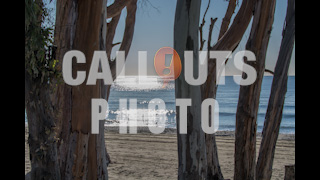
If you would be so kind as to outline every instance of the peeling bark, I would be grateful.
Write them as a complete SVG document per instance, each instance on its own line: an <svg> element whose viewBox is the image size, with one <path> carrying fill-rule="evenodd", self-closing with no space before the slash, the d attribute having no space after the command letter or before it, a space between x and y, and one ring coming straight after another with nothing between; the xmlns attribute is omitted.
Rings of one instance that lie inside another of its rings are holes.
<svg viewBox="0 0 320 180"><path fill-rule="evenodd" d="M62 179L108 179L107 168L107 158L104 137L103 121L100 122L100 134L96 135L91 134L91 98L101 98L100 85L98 80L97 85L91 86L82 85L71 87L64 83L58 85L56 93L53 97L57 111L56 116L58 128L57 133L60 139L58 143L59 161ZM57 13L55 35L55 42L57 46L57 59L62 60L64 55L67 51L76 49L83 52L86 57L86 63L81 65L77 64L73 64L73 72L80 70L88 72L90 67L94 50L105 50L106 24L106 0L96 1L86 1L62 0L57 2ZM61 70L61 62L57 67Z"/></svg>

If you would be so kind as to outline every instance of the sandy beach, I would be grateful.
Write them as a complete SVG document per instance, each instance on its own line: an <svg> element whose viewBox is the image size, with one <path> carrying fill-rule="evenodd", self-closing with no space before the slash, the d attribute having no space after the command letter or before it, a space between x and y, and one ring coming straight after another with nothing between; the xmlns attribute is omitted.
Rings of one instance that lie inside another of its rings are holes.
<svg viewBox="0 0 320 180"><path fill-rule="evenodd" d="M178 165L177 148L177 139L175 130L166 129L166 133L157 135L149 133L143 129L138 131L138 134L118 134L117 130L113 128L107 128L105 135L106 143L108 152L112 161L108 168L109 177L111 180L115 179L120 180L150 180L177 179L177 169ZM295 164L295 139L294 135L288 135L280 134L277 144L274 161L272 180L284 180L285 165ZM222 172L225 179L233 179L234 149L234 132L217 132L217 140L218 154ZM26 127L25 136L25 175L31 169L29 157L29 150L27 142L28 135ZM261 134L258 134L257 143L257 154L259 149L261 138L260 139Z"/></svg>

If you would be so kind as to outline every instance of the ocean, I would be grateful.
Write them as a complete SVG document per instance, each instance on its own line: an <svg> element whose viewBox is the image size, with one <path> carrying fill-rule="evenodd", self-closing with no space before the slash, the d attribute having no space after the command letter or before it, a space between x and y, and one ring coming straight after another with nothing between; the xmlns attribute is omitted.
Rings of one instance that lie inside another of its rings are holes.
<svg viewBox="0 0 320 180"><path fill-rule="evenodd" d="M168 128L176 128L176 120L175 115L176 109L175 102L174 81L169 82L165 88L162 87L163 83L161 79L156 76L148 76L144 77L132 76L126 76L125 78L121 77L117 78L115 82L112 86L108 103L109 107L106 126L119 126L120 112L131 114L134 112L129 109L119 109L119 99L127 99L128 103L130 99L137 99L137 108L136 112L139 116L130 116L130 118L136 118L138 126L147 126L149 119L156 114L165 114L165 126ZM216 99L219 104L219 124L218 131L235 131L235 120L240 86L235 83L232 76L225 76L225 85L219 85ZM280 133L285 134L295 134L295 76L289 76L287 90L283 112L282 121L280 127ZM273 76L264 76L263 80L259 106L257 131L262 132L266 112L268 104ZM166 110L148 110L148 103L155 103L151 99L158 98L163 100L166 106Z"/></svg>
<svg viewBox="0 0 320 180"><path fill-rule="evenodd" d="M128 103L130 99L137 99L137 112L138 116L130 116L130 118L136 118L138 126L147 126L149 117L148 116L153 116L157 114L165 114L165 128L176 128L176 122L175 113L176 111L175 100L174 81L169 82L165 88L162 87L163 83L161 79L157 76L138 77L136 76L126 76L125 78L121 77L117 78L115 82L112 86L108 103L109 107L106 120L105 126L118 126L119 124L120 112L124 113L133 114L130 109L119 110L119 99L127 99ZM219 124L218 131L235 131L235 120L240 86L235 83L232 76L225 76L225 85L219 85L216 99L219 104ZM295 76L289 76L288 81L282 120L280 127L280 134L295 134ZM273 76L264 76L263 80L259 106L257 131L262 132L266 112L268 104ZM148 110L148 103L155 103L151 99L158 98L164 101L166 106L166 110ZM25 123L27 123L27 116L25 112Z"/></svg>

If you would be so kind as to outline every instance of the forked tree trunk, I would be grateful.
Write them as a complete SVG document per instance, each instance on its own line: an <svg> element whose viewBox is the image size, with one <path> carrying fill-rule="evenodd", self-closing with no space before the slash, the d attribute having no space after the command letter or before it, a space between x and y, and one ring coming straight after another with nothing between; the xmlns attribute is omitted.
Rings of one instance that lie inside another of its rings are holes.
<svg viewBox="0 0 320 180"><path fill-rule="evenodd" d="M88 86L83 83L82 85L70 87L69 85L65 84L58 85L57 91L53 98L55 100L56 116L57 121L59 142L58 143L59 160L61 175L61 179L108 179L107 168L108 161L105 147L103 122L100 121L99 135L91 135L91 98L101 98L100 85L98 80L95 86ZM70 50L78 50L84 53L86 58L86 63L81 65L77 64L73 64L73 73L74 77L77 70L86 71L88 74L92 58L95 50L105 50L106 24L106 0L92 1L94 0L82 0L80 1L68 0L57 1L57 11L55 35L55 42L57 46L57 59L61 61L59 68L61 68L62 60L65 53Z"/></svg>
<svg viewBox="0 0 320 180"><path fill-rule="evenodd" d="M262 134L262 138L256 170L257 172L257 180L270 180L272 175L272 168L276 144L280 128L280 124L282 119L282 113L284 104L285 96L287 90L288 72L289 67L294 44L295 34L295 0L288 0L288 5L286 18L285 23L283 30L283 38L281 43L280 50L277 62L275 69L274 74L270 97Z"/></svg>
<svg viewBox="0 0 320 180"><path fill-rule="evenodd" d="M218 42L209 50L234 51L240 42L248 26L253 14L253 7L254 9L255 0L244 0L242 3L240 8L233 22L228 30L221 35ZM207 175L208 179L224 179L221 171L219 163L217 147L215 138L215 134L206 134L207 158L208 164L208 168ZM216 65L215 60L211 59L208 62L208 74L206 82L201 86L202 101L208 98L216 98L217 89L218 85L217 86ZM229 14L232 12L232 7L228 8L226 15L226 20L233 14ZM208 47L211 46L210 42L212 42L209 35L208 43ZM230 0L231 5L228 6L233 6L232 2ZM227 24L224 24L225 28L227 28Z"/></svg>
<svg viewBox="0 0 320 180"><path fill-rule="evenodd" d="M214 47L210 47L211 37L209 34L208 45L211 49L209 50L229 50L233 51L238 45L251 19L253 11L255 0L244 0L238 13L230 28ZM184 35L190 30L186 28L188 23L182 21L189 21L191 16L189 12L187 16L186 14L189 10L191 1L178 1L177 5L176 16L176 22L181 21L179 25L177 22L175 25L175 48L177 51L176 43L180 43L179 45L182 50L186 47L188 47L186 44L187 35ZM206 134L205 136L206 146L207 164L206 179L223 179L219 163L216 143L214 134ZM206 83L201 86L201 93L200 93L202 100L208 98L215 98L217 86L216 85L216 65L214 61L208 61L208 74ZM180 138L178 134L179 165L179 177L183 178L182 175L185 171L183 163L185 163L187 158L191 158L185 156L185 151L190 152L190 147L180 145L182 144L186 144L186 142L182 142L183 134ZM178 85L179 79L176 82L176 98L181 97L182 92L179 92L178 87L182 86L182 83ZM179 109L177 109L177 121L179 118ZM180 79L180 82L186 81L184 79ZM228 18L231 12L227 13ZM184 90L188 93L188 88ZM179 55L184 54L181 52L179 52ZM199 24L195 23L193 24L196 26ZM178 39L176 35L180 35ZM230 11L233 9L230 7ZM197 67L195 64L195 70ZM181 33L184 32L185 34Z"/></svg>
<svg viewBox="0 0 320 180"><path fill-rule="evenodd" d="M199 47L198 29L199 23L201 1L197 0L177 0L174 29L174 48L180 56L182 64L182 69L181 73L182 75L177 78L175 82L175 90L176 98L191 98L192 104L187 110L187 134L179 134L180 121L179 108L177 108L178 152L179 165L178 174L178 179L183 180L205 179L207 170L206 151L205 138L204 133L201 127L201 97L200 86L193 86L188 84L184 78L184 51L188 50L193 51L194 69L194 74L198 74L198 63L199 59L198 55Z"/></svg>
<svg viewBox="0 0 320 180"><path fill-rule="evenodd" d="M256 158L256 139L257 117L261 87L263 77L265 68L265 57L272 28L275 5L275 0L258 0L256 3L251 32L245 49L252 51L256 57L256 61L245 62L251 66L254 67L257 73L257 78L253 84L246 86L240 86L239 98L236 116L235 146L235 157L234 180L255 180ZM243 72L243 78L246 79L246 74Z"/></svg>
<svg viewBox="0 0 320 180"><path fill-rule="evenodd" d="M119 51L124 51L125 55L125 62L126 60L130 50L133 38L136 19L137 4L137 0L129 0L126 4L127 15L125 24L125 28L122 41L120 46ZM120 14L112 18L112 19L108 26L108 31L106 37L106 50L109 61L109 63L113 80L115 80L119 74L117 74L121 72L117 72L117 66L120 66L120 62L118 65L116 59L112 61L110 59L113 46L114 46L113 41L115 34L115 30L116 30L119 19L120 19L121 12L120 10ZM110 92L111 85L101 85L101 89L102 97L103 98L108 100ZM124 64L121 64L121 66L124 66ZM121 69L124 67L119 67ZM122 2L121 0L118 2ZM119 1L115 1L115 3L117 2Z"/></svg>

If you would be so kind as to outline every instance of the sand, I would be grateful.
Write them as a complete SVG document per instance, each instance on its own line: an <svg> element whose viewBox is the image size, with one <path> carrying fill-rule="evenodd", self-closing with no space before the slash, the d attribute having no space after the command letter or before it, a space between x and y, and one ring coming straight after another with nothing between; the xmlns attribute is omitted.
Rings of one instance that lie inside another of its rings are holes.
<svg viewBox="0 0 320 180"><path fill-rule="evenodd" d="M130 180L150 180L177 179L177 169L178 165L177 148L177 138L174 130L169 130L164 134L157 135L144 132L139 129L138 134L118 134L116 130L109 128L105 133L107 149L112 161L108 166L109 179ZM280 135L277 143L274 161L272 180L284 180L285 165L295 164L295 140L294 135ZM218 132L216 137L218 150L218 154L222 172L225 179L233 179L234 149L234 132ZM30 172L30 164L28 150L27 137L28 135L26 131L25 156L25 173ZM258 134L257 143L257 154L260 144L261 134Z"/></svg>

